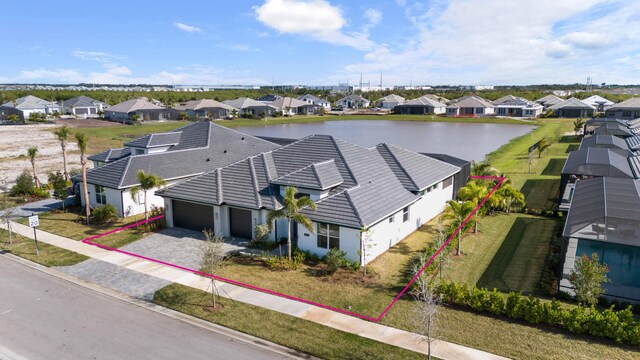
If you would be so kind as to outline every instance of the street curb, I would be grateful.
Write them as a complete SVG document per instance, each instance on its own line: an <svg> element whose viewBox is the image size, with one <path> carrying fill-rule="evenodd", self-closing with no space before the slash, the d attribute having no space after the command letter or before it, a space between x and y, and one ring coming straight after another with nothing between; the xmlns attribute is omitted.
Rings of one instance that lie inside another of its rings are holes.
<svg viewBox="0 0 640 360"><path fill-rule="evenodd" d="M234 340L240 341L292 359L301 359L308 360L317 358L305 353L279 345L257 337L235 330L201 319L149 302L135 298L119 292L64 273L22 258L4 251L0 251L0 256L42 272L48 275L83 287L91 290L103 295L106 295L129 304L141 307L154 312L205 330L213 332L227 336Z"/></svg>

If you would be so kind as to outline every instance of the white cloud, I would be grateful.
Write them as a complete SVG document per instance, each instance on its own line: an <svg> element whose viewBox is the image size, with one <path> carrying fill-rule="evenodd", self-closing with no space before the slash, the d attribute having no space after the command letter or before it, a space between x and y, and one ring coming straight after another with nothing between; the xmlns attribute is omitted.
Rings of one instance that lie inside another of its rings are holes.
<svg viewBox="0 0 640 360"><path fill-rule="evenodd" d="M354 32L349 33L342 31L347 23L340 9L324 0L266 0L264 4L254 8L257 19L265 25L283 34L296 34L307 35L317 40L331 44L349 46L361 50L369 50L375 45L366 34Z"/></svg>
<svg viewBox="0 0 640 360"><path fill-rule="evenodd" d="M234 44L229 47L231 50L238 51L248 52L253 50L249 45L245 44Z"/></svg>
<svg viewBox="0 0 640 360"><path fill-rule="evenodd" d="M191 33L195 33L200 32L203 30L198 27L186 24L179 22L174 22L173 25L179 29L186 32Z"/></svg>
<svg viewBox="0 0 640 360"><path fill-rule="evenodd" d="M566 34L562 37L562 41L566 44L572 45L578 48L587 49L596 49L605 47L610 46L613 40L609 35L599 33L587 32L574 32Z"/></svg>
<svg viewBox="0 0 640 360"><path fill-rule="evenodd" d="M367 33L371 30L370 29L374 27L380 23L382 19L382 14L380 10L369 8L363 13L363 17L366 21L366 22L363 26L362 31L363 33Z"/></svg>
<svg viewBox="0 0 640 360"><path fill-rule="evenodd" d="M124 57L116 56L105 52L93 51L75 50L70 54L77 58L84 60L92 60L102 62L110 62L114 60L119 60L124 59Z"/></svg>

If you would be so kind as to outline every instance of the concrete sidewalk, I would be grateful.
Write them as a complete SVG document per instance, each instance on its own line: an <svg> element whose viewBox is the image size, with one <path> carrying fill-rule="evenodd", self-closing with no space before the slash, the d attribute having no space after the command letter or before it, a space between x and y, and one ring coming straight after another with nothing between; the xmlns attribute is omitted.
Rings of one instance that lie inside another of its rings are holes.
<svg viewBox="0 0 640 360"><path fill-rule="evenodd" d="M242 302L311 321L336 329L409 350L426 354L427 345L423 336L410 332L363 320L311 305L221 282L215 282L225 291L220 291L222 296L230 297L235 301ZM134 271L168 281L206 291L210 288L211 280L192 273L120 253L101 249L97 247L42 231L38 231L38 240L42 242L75 252ZM442 359L505 359L505 358L475 349L443 341L437 341L432 344L432 355ZM33 238L33 230L25 225L12 223L13 230L23 236L29 238Z"/></svg>

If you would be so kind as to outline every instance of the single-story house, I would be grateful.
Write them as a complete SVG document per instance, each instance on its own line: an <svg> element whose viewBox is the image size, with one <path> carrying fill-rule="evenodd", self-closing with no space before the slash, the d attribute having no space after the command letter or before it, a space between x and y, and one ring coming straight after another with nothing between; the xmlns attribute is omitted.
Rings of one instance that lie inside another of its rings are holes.
<svg viewBox="0 0 640 360"><path fill-rule="evenodd" d="M640 178L640 157L634 155L617 149L597 147L586 147L578 150L570 152L561 172L560 195L559 200L560 210L567 210L572 202L573 191L576 181L580 179L587 179L597 177L606 177L627 178L631 179Z"/></svg>
<svg viewBox="0 0 640 360"><path fill-rule="evenodd" d="M563 233L564 238L563 249L563 268L560 289L572 293L573 289L568 279L575 266L575 259L585 255L590 256L596 252L600 261L608 267L607 277L611 281L602 284L606 297L623 301L640 302L640 180L604 177L585 180L579 180L576 184L572 202L568 212Z"/></svg>
<svg viewBox="0 0 640 360"><path fill-rule="evenodd" d="M610 122L602 125L594 129L593 133L597 135L612 135L624 138L634 136L634 132L625 125L618 122Z"/></svg>
<svg viewBox="0 0 640 360"><path fill-rule="evenodd" d="M27 95L29 96L22 97L14 101L5 103L1 106L7 107L11 107L21 111L23 115L23 118L27 118L33 113L38 113L43 114L50 115L56 112L60 113L61 109L60 105L54 102L49 101L41 99L31 95Z"/></svg>
<svg viewBox="0 0 640 360"><path fill-rule="evenodd" d="M357 109L366 108L370 106L370 101L360 96L355 94L351 94L340 99L336 102L336 106L345 109Z"/></svg>
<svg viewBox="0 0 640 360"><path fill-rule="evenodd" d="M310 94L305 94L307 95L300 96L296 99L304 101L310 104L316 105L323 108L327 111L331 110L331 103L328 101Z"/></svg>
<svg viewBox="0 0 640 360"><path fill-rule="evenodd" d="M514 96L509 94L509 95L504 96L492 101L492 104L496 106L505 103L503 102L518 100L524 98L516 97Z"/></svg>
<svg viewBox="0 0 640 360"><path fill-rule="evenodd" d="M564 100L556 95L550 94L534 101L538 103L543 106L545 111L552 106L562 103Z"/></svg>
<svg viewBox="0 0 640 360"><path fill-rule="evenodd" d="M91 98L86 96L78 96L67 100L63 102L63 110L65 114L73 115L77 115L87 117L97 117L99 112L104 111L109 105L105 103Z"/></svg>
<svg viewBox="0 0 640 360"><path fill-rule="evenodd" d="M313 221L313 232L295 223L291 230L299 248L323 256L333 247L345 251L349 260L367 263L403 239L442 211L447 201L454 198L453 186L454 178L461 168L387 143L367 148L327 135L311 135L285 146L253 156L186 181L171 186L155 193L165 198L167 226L185 227L197 230L208 228L220 235L251 239L256 225L265 223L269 211L281 208L284 189L288 186L296 187L302 196L308 196L317 203L317 212L307 208L301 211ZM271 240L280 239L287 236L286 220L275 221L273 230L269 236ZM360 250L363 231L370 235L370 246L365 257Z"/></svg>
<svg viewBox="0 0 640 360"><path fill-rule="evenodd" d="M590 117L594 116L596 109L595 107L585 103L576 98L573 97L553 106L549 107L549 109L553 110L555 115L559 117L573 117L577 118L584 117Z"/></svg>
<svg viewBox="0 0 640 360"><path fill-rule="evenodd" d="M393 108L393 112L399 114L444 114L446 111L446 105L434 99L430 96L426 95L424 96L410 100L404 103Z"/></svg>
<svg viewBox="0 0 640 360"><path fill-rule="evenodd" d="M281 98L271 102L269 104L274 107L285 115L312 115L317 113L320 106L308 103L308 102L289 97L281 97Z"/></svg>
<svg viewBox="0 0 640 360"><path fill-rule="evenodd" d="M582 102L583 102L592 106L595 107L597 112L604 112L609 108L615 104L611 101L598 95L592 95L582 100Z"/></svg>
<svg viewBox="0 0 640 360"><path fill-rule="evenodd" d="M8 120L11 115L16 115L18 118L20 123L23 123L25 119L22 111L13 107L1 105L0 108L0 122L5 122L5 120Z"/></svg>
<svg viewBox="0 0 640 360"><path fill-rule="evenodd" d="M594 148L608 148L621 154L622 155L629 156L633 155L633 151L629 147L628 143L623 139L617 136L611 135L594 135L592 136L584 137L581 142L579 149Z"/></svg>
<svg viewBox="0 0 640 360"><path fill-rule="evenodd" d="M394 109L396 106L404 104L406 100L405 98L398 95L392 94L384 97L375 101L378 107L385 109Z"/></svg>
<svg viewBox="0 0 640 360"><path fill-rule="evenodd" d="M542 114L543 110L543 106L537 103L521 98L514 98L512 99L507 99L501 100L498 104L498 100L494 101L495 109L495 114L499 116L519 117L530 118L534 118Z"/></svg>
<svg viewBox="0 0 640 360"><path fill-rule="evenodd" d="M255 100L260 102L269 103L271 102L282 98L282 96L274 94L268 94L257 98Z"/></svg>
<svg viewBox="0 0 640 360"><path fill-rule="evenodd" d="M613 105L605 111L607 117L617 118L631 120L635 119L640 118L640 97L635 97Z"/></svg>
<svg viewBox="0 0 640 360"><path fill-rule="evenodd" d="M175 110L186 113L190 118L211 119L223 119L230 118L235 108L221 102L211 99L202 99L198 100L193 100L173 106Z"/></svg>
<svg viewBox="0 0 640 360"><path fill-rule="evenodd" d="M446 108L446 116L456 116L473 117L478 116L493 115L495 111L494 105L490 101L475 95L467 96L452 101Z"/></svg>
<svg viewBox="0 0 640 360"><path fill-rule="evenodd" d="M138 185L137 175L140 170L157 175L163 179L170 185L246 158L248 156L275 149L278 145L210 122L206 121L190 124L167 133L153 134L146 135L125 144L125 148L109 150L89 157L98 167L88 170L87 177L90 206L97 207L109 203L117 208L119 216L124 217L144 212L143 201L134 202L131 197L131 187ZM148 204L160 207L164 205L163 199L154 195L156 189L148 191ZM77 176L74 181L81 181L81 177ZM140 194L138 199L143 199L144 195ZM85 202L83 194L80 201Z"/></svg>
<svg viewBox="0 0 640 360"><path fill-rule="evenodd" d="M585 135L588 134L592 134L595 129L603 125L611 123L616 124L620 124L627 127L629 126L629 121L615 118L593 118L586 120L584 127L585 131Z"/></svg>
<svg viewBox="0 0 640 360"><path fill-rule="evenodd" d="M275 111L278 111L278 109L270 104L254 100L250 98L244 97L233 100L227 100L223 101L223 103L232 107L239 110L240 115L267 116L272 116Z"/></svg>
<svg viewBox="0 0 640 360"><path fill-rule="evenodd" d="M172 109L166 107L150 100L145 97L140 98L128 100L115 105L111 106L104 111L104 118L113 121L131 121L135 115L139 116L141 121L160 120L178 120L179 111Z"/></svg>

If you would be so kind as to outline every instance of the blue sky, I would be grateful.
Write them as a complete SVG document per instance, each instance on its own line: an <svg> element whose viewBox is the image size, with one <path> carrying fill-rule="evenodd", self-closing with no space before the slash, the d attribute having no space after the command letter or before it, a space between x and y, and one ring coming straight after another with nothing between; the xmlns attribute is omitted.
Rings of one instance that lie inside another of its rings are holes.
<svg viewBox="0 0 640 360"><path fill-rule="evenodd" d="M362 73L365 80L377 84L382 73L383 85L424 84L527 84L584 82L589 75L598 83L640 84L640 0L433 0L427 1L393 0L350 1L328 0L238 0L126 1L92 2L72 0L52 5L47 1L22 0L3 3L3 20L0 24L4 51L0 63L0 82L51 83L252 84L335 84L339 82L357 83Z"/></svg>

